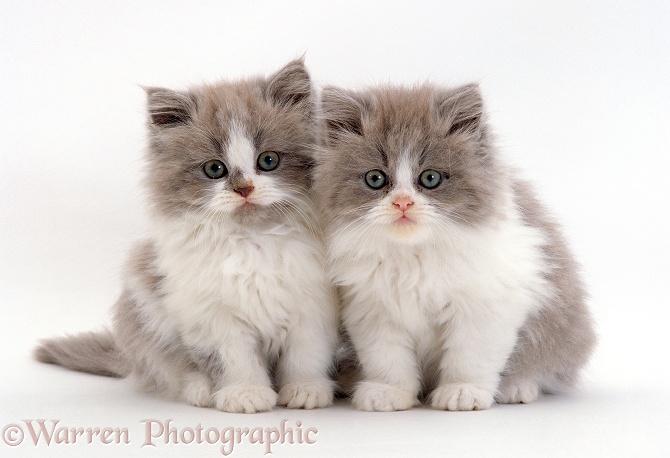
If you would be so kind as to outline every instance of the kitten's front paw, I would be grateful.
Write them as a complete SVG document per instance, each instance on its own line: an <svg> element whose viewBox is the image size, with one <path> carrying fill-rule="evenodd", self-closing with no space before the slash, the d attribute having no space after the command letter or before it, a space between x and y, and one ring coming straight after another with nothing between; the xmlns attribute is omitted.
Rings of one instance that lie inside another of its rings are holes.
<svg viewBox="0 0 670 458"><path fill-rule="evenodd" d="M415 393L409 391L399 387L387 384L371 382L360 382L356 388L352 400L352 404L358 409L368 411L389 411L406 410L411 408L419 403Z"/></svg>
<svg viewBox="0 0 670 458"><path fill-rule="evenodd" d="M482 389L473 384L455 383L440 386L433 391L430 396L431 405L434 409L456 411L484 410L490 408L494 401L493 395L490 391Z"/></svg>
<svg viewBox="0 0 670 458"><path fill-rule="evenodd" d="M496 396L496 401L500 403L512 404L513 403L530 403L536 401L540 391L537 383L531 380L520 380L522 381L510 382L503 382Z"/></svg>
<svg viewBox="0 0 670 458"><path fill-rule="evenodd" d="M234 386L227 386L221 389L214 394L214 400L216 408L222 411L234 413L253 413L271 410L277 404L277 394L270 387L262 386L256 386L236 385Z"/></svg>
<svg viewBox="0 0 670 458"><path fill-rule="evenodd" d="M279 404L289 408L304 409L310 409L326 407L333 404L333 383L327 379L323 381L305 382L300 382L290 383L282 387L279 392Z"/></svg>
<svg viewBox="0 0 670 458"><path fill-rule="evenodd" d="M211 404L211 386L209 378L202 374L189 374L184 381L184 384L182 394L185 400L192 405L199 407L209 407Z"/></svg>

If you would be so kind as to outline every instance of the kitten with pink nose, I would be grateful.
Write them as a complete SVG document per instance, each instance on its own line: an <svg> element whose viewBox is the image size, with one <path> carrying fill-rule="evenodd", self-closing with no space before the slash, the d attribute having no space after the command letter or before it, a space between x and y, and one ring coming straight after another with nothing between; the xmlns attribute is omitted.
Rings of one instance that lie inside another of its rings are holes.
<svg viewBox="0 0 670 458"><path fill-rule="evenodd" d="M322 94L322 141L314 177L328 244L331 275L340 292L343 322L349 350L340 366L357 368L354 387L340 386L343 391L353 392L352 402L358 409L384 411L409 409L423 399L439 410L477 410L490 408L494 402L523 403L534 401L542 391L556 391L573 387L594 346L595 338L577 265L555 222L535 197L530 186L506 166L495 147L485 117L480 90L474 85L446 89L428 84L415 87L378 87L364 92L325 88Z"/></svg>

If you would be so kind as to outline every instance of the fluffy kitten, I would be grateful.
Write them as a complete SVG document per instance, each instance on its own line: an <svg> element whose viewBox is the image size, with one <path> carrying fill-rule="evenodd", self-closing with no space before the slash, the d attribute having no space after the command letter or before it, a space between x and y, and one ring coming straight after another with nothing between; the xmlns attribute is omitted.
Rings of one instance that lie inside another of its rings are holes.
<svg viewBox="0 0 670 458"><path fill-rule="evenodd" d="M151 238L133 250L124 277L124 290L115 305L113 330L45 341L35 352L37 359L92 373L136 377L145 385L181 397L195 406L214 406L223 411L247 413L270 410L277 402L292 408L319 408L332 404L333 384L329 377L336 342L337 305L324 268L325 249L315 230L312 205L308 196L316 128L313 96L309 76L302 61L293 61L271 77L200 86L183 93L159 88L147 88L150 144L147 157L146 180L150 200Z"/></svg>
<svg viewBox="0 0 670 458"><path fill-rule="evenodd" d="M486 410L496 401L505 403L532 402L543 392L573 386L596 341L577 266L556 224L536 199L529 185L501 162L485 120L480 92L475 84L448 90L428 84L414 88L382 87L363 92L325 88L322 97L324 138L315 173L316 189L326 222L332 274L342 296L342 318L360 367L362 379L355 387L352 400L358 409L386 411L407 409L418 403L418 396L425 395L433 408L451 410Z"/></svg>

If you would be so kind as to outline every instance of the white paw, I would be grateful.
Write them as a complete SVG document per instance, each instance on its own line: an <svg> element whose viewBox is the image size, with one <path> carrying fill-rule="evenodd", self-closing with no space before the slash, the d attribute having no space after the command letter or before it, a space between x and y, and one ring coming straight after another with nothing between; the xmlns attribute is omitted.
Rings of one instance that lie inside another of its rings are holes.
<svg viewBox="0 0 670 458"><path fill-rule="evenodd" d="M211 404L211 386L209 378L203 374L197 373L187 375L184 381L184 385L182 391L183 398L190 404L199 407L209 407Z"/></svg>
<svg viewBox="0 0 670 458"><path fill-rule="evenodd" d="M371 382L360 382L356 388L352 400L352 404L358 409L368 411L388 411L407 410L418 404L418 400L415 393L399 387L387 384Z"/></svg>
<svg viewBox="0 0 670 458"><path fill-rule="evenodd" d="M326 407L333 404L333 383L327 379L323 381L305 382L300 382L290 383L282 387L279 392L279 399L278 404L283 405L289 408L304 409L310 409Z"/></svg>
<svg viewBox="0 0 670 458"><path fill-rule="evenodd" d="M540 391L537 383L531 380L523 380L514 382L502 384L496 397L496 401L500 403L512 404L513 403L530 403L536 401Z"/></svg>
<svg viewBox="0 0 670 458"><path fill-rule="evenodd" d="M214 394L214 399L215 405L218 410L234 413L253 413L271 410L277 404L277 394L272 388L265 386L257 386L236 385L224 387Z"/></svg>
<svg viewBox="0 0 670 458"><path fill-rule="evenodd" d="M431 405L434 409L456 411L461 411L482 410L490 408L494 401L493 393L487 390L478 387L472 384L458 383L441 385L433 391L430 396Z"/></svg>

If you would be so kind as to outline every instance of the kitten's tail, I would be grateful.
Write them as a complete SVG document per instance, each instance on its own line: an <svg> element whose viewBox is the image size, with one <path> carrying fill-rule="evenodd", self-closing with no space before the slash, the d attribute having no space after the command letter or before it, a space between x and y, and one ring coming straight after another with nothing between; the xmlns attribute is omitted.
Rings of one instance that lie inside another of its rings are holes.
<svg viewBox="0 0 670 458"><path fill-rule="evenodd" d="M100 375L115 377L123 377L128 374L120 352L113 335L108 329L98 332L87 332L72 336L68 336L43 340L35 349L33 355L40 362L55 364L74 370Z"/></svg>

